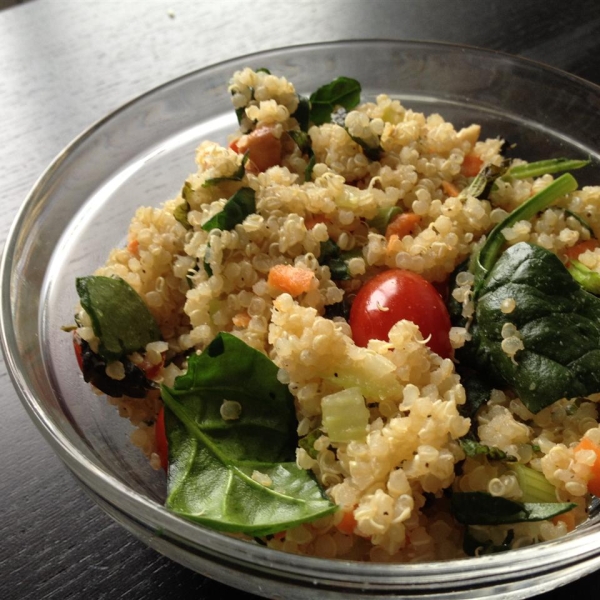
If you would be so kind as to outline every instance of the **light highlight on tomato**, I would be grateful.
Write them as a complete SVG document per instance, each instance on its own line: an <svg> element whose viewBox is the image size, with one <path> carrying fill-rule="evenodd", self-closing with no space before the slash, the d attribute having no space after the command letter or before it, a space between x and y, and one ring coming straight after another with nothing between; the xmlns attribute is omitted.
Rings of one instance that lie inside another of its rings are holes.
<svg viewBox="0 0 600 600"><path fill-rule="evenodd" d="M451 324L449 314L441 297L433 285L417 274L407 270L391 269L381 273L365 283L360 289L353 303L349 319L355 343L360 346L367 346L369 339L388 340L389 331L399 320L408 320L416 324L431 350L445 358L452 357L452 349L449 338Z"/></svg>

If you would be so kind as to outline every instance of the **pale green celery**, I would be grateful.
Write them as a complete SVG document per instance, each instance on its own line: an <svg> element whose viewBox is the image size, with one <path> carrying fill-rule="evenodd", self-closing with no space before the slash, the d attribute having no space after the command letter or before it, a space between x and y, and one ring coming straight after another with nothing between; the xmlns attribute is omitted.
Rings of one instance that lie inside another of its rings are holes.
<svg viewBox="0 0 600 600"><path fill-rule="evenodd" d="M501 178L506 180L509 179L522 179L532 177L538 177L543 175L582 168L590 164L591 160L578 160L563 158L555 158L511 167Z"/></svg>
<svg viewBox="0 0 600 600"><path fill-rule="evenodd" d="M575 259L571 259L568 269L575 280L580 284L582 288L591 293L596 295L600 295L600 274L588 268L579 261Z"/></svg>
<svg viewBox="0 0 600 600"><path fill-rule="evenodd" d="M322 414L322 425L327 435L332 442L365 441L369 419L369 412L359 388L351 388L323 397L321 402Z"/></svg>
<svg viewBox="0 0 600 600"><path fill-rule="evenodd" d="M529 199L511 213L491 231L479 253L474 269L475 279L475 286L474 293L476 297L489 272L494 265L506 240L502 231L507 228L522 220L529 220L539 212L545 209L561 197L576 190L578 186L577 182L572 175L566 173Z"/></svg>
<svg viewBox="0 0 600 600"><path fill-rule="evenodd" d="M389 360L382 356L364 349L359 349L360 355L353 358L348 358L336 366L336 371L325 378L343 389L358 388L363 396L371 400L383 401L389 399L396 399L402 397L403 387L398 380L395 373L396 366Z"/></svg>
<svg viewBox="0 0 600 600"><path fill-rule="evenodd" d="M522 496L519 501L525 503L553 503L558 502L556 494L556 488L547 480L543 474L533 469L522 464L513 464L509 467L515 474L522 492Z"/></svg>

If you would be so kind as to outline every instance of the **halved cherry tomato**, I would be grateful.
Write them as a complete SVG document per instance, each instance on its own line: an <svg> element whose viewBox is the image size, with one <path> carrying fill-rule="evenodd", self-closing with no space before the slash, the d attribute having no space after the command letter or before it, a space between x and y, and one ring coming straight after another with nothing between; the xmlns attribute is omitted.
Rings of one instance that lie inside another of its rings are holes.
<svg viewBox="0 0 600 600"><path fill-rule="evenodd" d="M399 269L391 269L381 273L366 283L359 289L351 308L349 321L355 343L360 346L367 346L369 339L387 340L390 329L400 320L410 320L418 326L424 339L428 339L427 345L435 352L444 358L451 358L452 352L449 336L451 324L448 312L440 295L432 284L416 273Z"/></svg>
<svg viewBox="0 0 600 600"><path fill-rule="evenodd" d="M84 369L83 358L83 351L81 341L81 339L78 334L74 331L73 334L73 342L74 350L79 368L83 374Z"/></svg>
<svg viewBox="0 0 600 600"><path fill-rule="evenodd" d="M161 466L166 472L168 468L168 444L166 434L164 416L164 407L161 407L155 425L156 449L161 461Z"/></svg>

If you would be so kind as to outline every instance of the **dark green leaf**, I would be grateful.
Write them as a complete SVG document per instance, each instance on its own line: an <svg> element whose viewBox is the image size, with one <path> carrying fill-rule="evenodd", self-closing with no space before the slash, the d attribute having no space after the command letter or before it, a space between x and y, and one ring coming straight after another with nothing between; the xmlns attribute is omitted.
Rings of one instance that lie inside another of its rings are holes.
<svg viewBox="0 0 600 600"><path fill-rule="evenodd" d="M308 454L311 458L316 459L319 453L315 450L314 445L317 439L323 435L323 431L316 429L311 432L299 440L299 447L304 449Z"/></svg>
<svg viewBox="0 0 600 600"><path fill-rule="evenodd" d="M491 396L492 388L488 381L475 372L466 373L461 369L460 373L461 377L461 382L465 390L466 396L466 402L458 407L460 414L465 417L473 419L472 428L475 429L475 423L474 418L479 408L488 402Z"/></svg>
<svg viewBox="0 0 600 600"><path fill-rule="evenodd" d="M210 244L207 244L207 247L203 261L203 267L206 273L209 277L213 275L213 273L212 269L210 265Z"/></svg>
<svg viewBox="0 0 600 600"><path fill-rule="evenodd" d="M348 269L348 260L357 257L362 256L362 251L359 249L342 252L338 245L333 240L329 239L327 241L321 242L320 247L319 264L322 266L328 266L331 273L331 280L336 281L348 280L352 279Z"/></svg>
<svg viewBox="0 0 600 600"><path fill-rule="evenodd" d="M312 181L312 174L314 167L316 163L316 158L314 154L310 157L310 158L304 173L305 181L308 182Z"/></svg>
<svg viewBox="0 0 600 600"><path fill-rule="evenodd" d="M363 152L367 158L372 161L376 161L380 160L382 155L384 151L380 145L375 146L369 145L366 141L359 137L353 136L348 132L348 134L354 142L358 144L362 148Z"/></svg>
<svg viewBox="0 0 600 600"><path fill-rule="evenodd" d="M107 395L113 397L128 396L134 398L143 398L148 394L148 390L158 386L147 378L144 372L125 357L121 358L124 369L124 378L116 380L107 375L107 360L92 351L88 343L83 340L77 340L81 347L82 373L85 381L89 383Z"/></svg>
<svg viewBox="0 0 600 600"><path fill-rule="evenodd" d="M109 361L119 359L136 351L143 350L148 343L161 339L161 333L156 321L141 297L123 279L98 276L91 276L76 279L76 287L82 306L90 317L95 336L100 340L98 354Z"/></svg>
<svg viewBox="0 0 600 600"><path fill-rule="evenodd" d="M495 380L513 387L528 409L535 413L559 399L586 396L600 391L600 299L582 289L567 270L557 256L543 248L522 242L507 249L495 265L482 288L476 307L474 324L471 329L472 341L466 344L460 357L461 363L484 372ZM513 323L519 332L525 348L514 355L514 362L501 348L503 327L504 323ZM515 303L515 309L506 315L500 308L504 299L512 299Z"/></svg>
<svg viewBox="0 0 600 600"><path fill-rule="evenodd" d="M534 215L546 208L562 196L577 189L577 181L569 174L564 174L544 189L533 196L508 215L503 221L496 226L488 236L478 255L475 268L475 280L474 297L476 298L484 281L497 259L505 242L502 230L513 225L518 221L531 219Z"/></svg>
<svg viewBox="0 0 600 600"><path fill-rule="evenodd" d="M203 230L210 231L214 229L229 230L233 229L237 224L241 224L245 218L256 211L255 198L255 193L253 189L246 187L241 187L234 195L229 198L222 211L218 213L206 222L202 227Z"/></svg>
<svg viewBox="0 0 600 600"><path fill-rule="evenodd" d="M288 133L292 139L298 146L302 153L309 153L312 157L312 152L310 138L306 132L294 130L290 130Z"/></svg>
<svg viewBox="0 0 600 600"><path fill-rule="evenodd" d="M498 448L486 445L469 438L461 438L459 442L465 454L469 457L485 456L492 460L503 460L509 462L513 462L519 460L515 457L507 454Z"/></svg>
<svg viewBox="0 0 600 600"><path fill-rule="evenodd" d="M457 520L461 523L469 525L496 525L547 520L571 510L577 506L573 503L521 503L512 501L502 497L496 497L484 492L453 492L451 500L452 512Z"/></svg>
<svg viewBox="0 0 600 600"><path fill-rule="evenodd" d="M173 389L162 387L162 393L167 409L165 413L169 452L168 495L166 504L168 508L187 518L223 531L242 532L258 536L274 533L333 512L336 508L325 496L316 482L309 473L298 468L295 463L296 423L293 399L287 388L277 380L277 367L264 355L230 334L220 333L201 355L192 355L189 359L187 373L176 379ZM238 402L242 408L237 420L224 420L219 411L224 400ZM271 479L271 485L265 486L251 478L255 470Z"/></svg>
<svg viewBox="0 0 600 600"><path fill-rule="evenodd" d="M307 132L309 127L310 119L310 99L303 97L299 97L299 102L298 106L296 110L291 116L295 118L298 122L300 128L302 132Z"/></svg>
<svg viewBox="0 0 600 600"><path fill-rule="evenodd" d="M316 125L321 125L330 122L332 113L339 105L348 110L350 110L359 104L360 100L361 87L359 82L353 79L345 77L340 77L317 89L310 97L310 120Z"/></svg>
<svg viewBox="0 0 600 600"><path fill-rule="evenodd" d="M246 116L245 109L247 107L243 106L235 109L235 113L238 121L238 124L241 125L245 116Z"/></svg>
<svg viewBox="0 0 600 600"><path fill-rule="evenodd" d="M576 259L571 259L568 269L569 272L572 276L581 286L585 290L596 295L600 295L600 274L590 269Z"/></svg>
<svg viewBox="0 0 600 600"><path fill-rule="evenodd" d="M272 73L266 68L262 67L255 70L256 73L262 72L270 75Z"/></svg>
<svg viewBox="0 0 600 600"><path fill-rule="evenodd" d="M249 158L249 151L243 155L242 160L240 166L233 175L229 176L225 176L212 178L207 179L202 185L203 188L209 187L217 185L222 182L227 181L242 181L245 175L245 166Z"/></svg>

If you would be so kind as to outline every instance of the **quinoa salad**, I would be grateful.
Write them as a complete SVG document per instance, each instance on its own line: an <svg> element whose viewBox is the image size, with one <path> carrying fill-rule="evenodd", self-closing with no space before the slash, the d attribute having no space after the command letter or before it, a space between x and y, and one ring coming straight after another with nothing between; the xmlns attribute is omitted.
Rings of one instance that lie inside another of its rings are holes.
<svg viewBox="0 0 600 600"><path fill-rule="evenodd" d="M126 247L113 249L105 265L75 283L80 299L73 329L75 351L85 379L133 424L131 439L158 473L167 472L166 508L197 523L280 550L319 557L396 563L443 560L510 550L564 536L586 521L600 494L600 187L579 187L573 173L590 161L555 157L531 163L510 156L519 152L500 139L485 139L478 123L457 128L438 114L423 115L384 94L364 103L359 82L342 76L304 97L289 80L263 69L234 72L228 88L239 125L225 145L203 140L196 152L197 171L186 179L179 194L159 207L139 207L130 223Z"/></svg>

